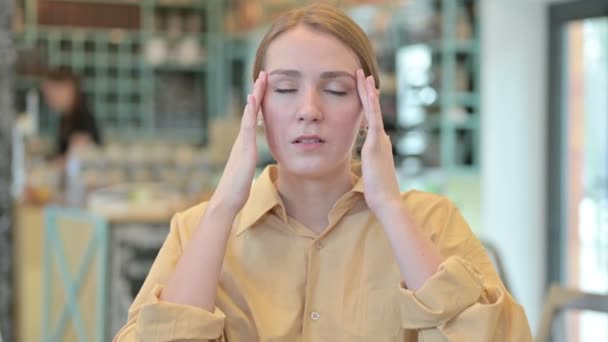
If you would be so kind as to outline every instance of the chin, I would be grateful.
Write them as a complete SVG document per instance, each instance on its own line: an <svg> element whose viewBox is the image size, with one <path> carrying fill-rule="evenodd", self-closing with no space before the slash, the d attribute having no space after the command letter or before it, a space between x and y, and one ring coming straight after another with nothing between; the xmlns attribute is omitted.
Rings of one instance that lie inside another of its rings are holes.
<svg viewBox="0 0 608 342"><path fill-rule="evenodd" d="M316 179L323 178L335 172L337 167L342 163L336 158L299 158L291 156L286 158L281 158L278 163L282 170L287 172L292 175L303 178ZM346 162L346 160L342 160L342 162Z"/></svg>

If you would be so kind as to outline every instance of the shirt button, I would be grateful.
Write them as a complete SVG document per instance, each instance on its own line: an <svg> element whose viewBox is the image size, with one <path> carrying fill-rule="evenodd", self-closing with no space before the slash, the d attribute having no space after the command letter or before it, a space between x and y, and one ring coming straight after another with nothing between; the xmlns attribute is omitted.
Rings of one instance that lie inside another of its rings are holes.
<svg viewBox="0 0 608 342"><path fill-rule="evenodd" d="M320 250L324 248L324 246L322 242L318 241L317 243L316 241L316 245L315 243L317 249Z"/></svg>
<svg viewBox="0 0 608 342"><path fill-rule="evenodd" d="M316 321L319 320L320 316L320 315L317 311L313 311L310 316L312 320Z"/></svg>

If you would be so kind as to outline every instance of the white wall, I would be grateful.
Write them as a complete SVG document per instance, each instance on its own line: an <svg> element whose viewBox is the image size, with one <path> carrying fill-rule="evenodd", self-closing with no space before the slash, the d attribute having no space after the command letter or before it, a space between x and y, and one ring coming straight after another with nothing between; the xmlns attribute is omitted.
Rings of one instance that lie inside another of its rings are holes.
<svg viewBox="0 0 608 342"><path fill-rule="evenodd" d="M548 3L558 1L552 0L481 0L481 41L482 137L481 152L482 230L484 238L495 243L503 257L514 295L525 308L533 331L535 331L539 320L544 296L544 284L546 269L545 217L546 197L546 105L547 33Z"/></svg>

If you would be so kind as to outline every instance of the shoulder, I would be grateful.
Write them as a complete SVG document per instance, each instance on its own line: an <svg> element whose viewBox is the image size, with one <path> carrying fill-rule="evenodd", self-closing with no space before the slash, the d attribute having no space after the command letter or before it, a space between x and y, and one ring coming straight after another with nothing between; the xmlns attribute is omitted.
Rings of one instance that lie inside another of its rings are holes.
<svg viewBox="0 0 608 342"><path fill-rule="evenodd" d="M208 203L207 200L182 211L176 213L173 217L171 223L171 233L178 239L181 246L184 246L191 238L194 231L199 224L202 217L207 207Z"/></svg>
<svg viewBox="0 0 608 342"><path fill-rule="evenodd" d="M410 216L420 229L421 229L434 241L447 233L451 234L464 229L468 230L468 226L464 220L455 204L445 196L415 190L402 193L402 200Z"/></svg>
<svg viewBox="0 0 608 342"><path fill-rule="evenodd" d="M432 193L416 190L412 190L401 193L401 198L406 207L412 211L418 212L439 211L449 211L455 209L455 205L451 200L444 196Z"/></svg>

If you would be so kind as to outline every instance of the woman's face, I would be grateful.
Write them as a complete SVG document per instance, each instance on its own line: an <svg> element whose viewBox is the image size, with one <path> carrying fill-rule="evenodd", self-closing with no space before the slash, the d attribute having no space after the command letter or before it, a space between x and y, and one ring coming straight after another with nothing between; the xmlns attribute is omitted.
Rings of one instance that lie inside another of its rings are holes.
<svg viewBox="0 0 608 342"><path fill-rule="evenodd" d="M339 168L350 163L353 144L362 120L362 108L356 85L355 72L360 66L357 58L353 51L334 37L303 26L299 26L278 36L269 46L267 50L264 68L268 75L268 83L262 106L266 133L269 147L274 157L282 168L286 168L289 173L312 178L324 177L344 169Z"/></svg>
<svg viewBox="0 0 608 342"><path fill-rule="evenodd" d="M69 112L75 100L75 91L73 83L69 81L62 81L48 80L43 83L42 89L46 102L52 111L63 114Z"/></svg>

